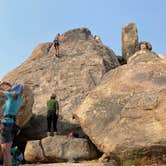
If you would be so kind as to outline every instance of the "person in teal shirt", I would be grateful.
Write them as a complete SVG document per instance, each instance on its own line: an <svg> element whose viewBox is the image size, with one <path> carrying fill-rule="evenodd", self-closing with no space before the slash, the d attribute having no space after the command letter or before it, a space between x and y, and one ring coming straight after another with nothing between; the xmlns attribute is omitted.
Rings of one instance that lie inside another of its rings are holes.
<svg viewBox="0 0 166 166"><path fill-rule="evenodd" d="M12 142L14 137L14 133L12 132L15 124L15 118L18 111L22 103L23 97L22 98L23 89L23 85L19 84L16 84L10 88L9 87L7 91L0 91L0 96L2 96L6 98L3 113L3 118L1 122L1 132L0 136L1 146L2 151L4 160L4 166L10 166L12 165L11 151ZM3 84L3 82L0 83Z"/></svg>
<svg viewBox="0 0 166 166"><path fill-rule="evenodd" d="M7 91L6 93L5 91L5 96L7 99L5 103L4 110L3 114L5 118L3 119L3 123L14 123L14 119L7 116L8 115L16 116L17 113L22 103L22 97L21 95L17 95L17 96L12 92Z"/></svg>

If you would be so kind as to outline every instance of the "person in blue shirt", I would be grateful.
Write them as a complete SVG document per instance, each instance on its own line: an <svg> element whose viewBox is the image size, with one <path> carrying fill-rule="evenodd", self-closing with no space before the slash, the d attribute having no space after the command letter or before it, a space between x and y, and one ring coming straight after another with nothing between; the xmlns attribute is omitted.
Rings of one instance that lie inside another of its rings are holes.
<svg viewBox="0 0 166 166"><path fill-rule="evenodd" d="M0 136L1 148L3 155L4 166L10 166L12 165L11 150L12 143L14 136L13 130L15 123L15 118L18 111L22 103L23 97L22 98L23 89L23 85L19 84L15 84L15 85L10 87L7 91L0 91L0 96L2 96L6 98L5 103L3 110L3 117L1 121L1 131ZM0 83L3 84L3 82Z"/></svg>

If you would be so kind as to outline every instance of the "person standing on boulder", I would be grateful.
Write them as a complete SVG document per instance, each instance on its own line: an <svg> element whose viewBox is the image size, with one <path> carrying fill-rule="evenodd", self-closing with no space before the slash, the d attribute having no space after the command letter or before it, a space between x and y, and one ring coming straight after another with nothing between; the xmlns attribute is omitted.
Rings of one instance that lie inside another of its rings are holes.
<svg viewBox="0 0 166 166"><path fill-rule="evenodd" d="M0 137L1 149L3 154L3 158L4 166L11 166L12 164L11 150L12 142L14 138L14 134L13 131L15 123L16 117L16 115L22 103L23 98L22 95L23 89L23 85L19 84L15 84L15 85L10 87L7 91L1 90L0 92L0 96L5 97L6 97L6 99L3 111L3 117L1 121L1 130ZM5 82L1 82L1 86L3 84L5 84Z"/></svg>
<svg viewBox="0 0 166 166"><path fill-rule="evenodd" d="M139 48L138 46L139 50L147 50L151 51L152 49L152 45L150 43L146 42L140 42L139 44Z"/></svg>
<svg viewBox="0 0 166 166"><path fill-rule="evenodd" d="M53 127L54 135L58 134L57 133L57 123L59 112L59 104L57 100L56 99L56 95L54 94L52 94L50 98L47 102L47 136L51 136L51 126L53 123Z"/></svg>
<svg viewBox="0 0 166 166"><path fill-rule="evenodd" d="M55 50L55 56L59 57L59 45L60 47L59 41L60 33L58 33L55 38L53 42L53 43Z"/></svg>

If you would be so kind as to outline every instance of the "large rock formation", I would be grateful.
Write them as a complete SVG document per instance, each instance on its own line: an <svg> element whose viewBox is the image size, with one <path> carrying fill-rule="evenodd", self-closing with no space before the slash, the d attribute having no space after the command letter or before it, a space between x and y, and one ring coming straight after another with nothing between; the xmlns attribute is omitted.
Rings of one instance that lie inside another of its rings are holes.
<svg viewBox="0 0 166 166"><path fill-rule="evenodd" d="M93 159L97 157L98 153L98 152L92 143L90 143L87 139L79 138L70 138L66 136L55 136L53 137L47 137L41 140L31 141L30 141L27 143L24 155L26 160L27 161L31 163L40 162L57 162L72 161L70 160L76 161Z"/></svg>
<svg viewBox="0 0 166 166"><path fill-rule="evenodd" d="M99 86L89 94L82 104L75 113L84 131L92 141L100 150L108 155L111 153L115 154L120 159L133 159L144 157L151 158L155 161L162 162L166 162L165 156L166 152L166 103L166 60L158 57L158 55L145 49L144 51L139 51L129 59L128 64L117 68L107 73Z"/></svg>
<svg viewBox="0 0 166 166"><path fill-rule="evenodd" d="M138 36L136 24L132 23L131 23L127 25L125 25L122 29L122 55L123 57L126 61L126 63L129 58L130 57L137 51L138 43Z"/></svg>
<svg viewBox="0 0 166 166"><path fill-rule="evenodd" d="M72 118L72 113L82 102L91 90L98 85L106 72L118 66L119 64L115 55L113 51L102 44L102 43L95 40L88 29L82 28L80 29L75 29L67 32L60 37L60 58L54 57L55 51L54 46L52 46L52 43L47 43L41 44L33 51L31 56L20 66L8 74L4 79L10 82L21 82L30 87L33 93L34 102L33 107L29 106L29 109L32 109L33 114L34 114L31 120L26 127L24 134L25 135L32 139L39 139L45 135L46 131L46 102L50 97L50 96L54 91L57 95L58 99L60 103L60 113L63 118L59 126L61 133L76 127Z"/></svg>

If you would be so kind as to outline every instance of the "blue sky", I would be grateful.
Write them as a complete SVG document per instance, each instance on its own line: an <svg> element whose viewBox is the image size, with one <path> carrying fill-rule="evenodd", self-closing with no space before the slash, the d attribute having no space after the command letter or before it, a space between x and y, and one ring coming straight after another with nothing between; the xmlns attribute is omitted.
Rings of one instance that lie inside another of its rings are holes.
<svg viewBox="0 0 166 166"><path fill-rule="evenodd" d="M137 24L139 36L139 41L143 40L151 42L153 46L153 50L158 53L166 54L166 0L93 0L22 0L0 0L0 73L0 78L19 65L28 57L36 46L40 43L48 41L52 41L57 32L63 33L71 29L81 27L86 27L91 30L92 34L100 36L104 44L112 48L116 54L121 55L121 27L130 22L134 22Z"/></svg>

